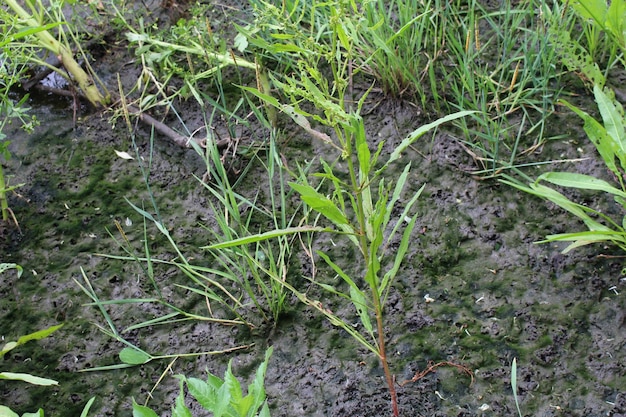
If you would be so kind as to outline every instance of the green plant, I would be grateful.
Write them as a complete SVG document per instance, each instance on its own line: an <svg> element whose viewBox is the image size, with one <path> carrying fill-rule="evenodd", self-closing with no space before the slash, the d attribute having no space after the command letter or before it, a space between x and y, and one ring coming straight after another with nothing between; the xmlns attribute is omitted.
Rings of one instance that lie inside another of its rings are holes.
<svg viewBox="0 0 626 417"><path fill-rule="evenodd" d="M426 109L428 97L434 98L438 110L440 97L439 98L435 70L437 66L437 60L443 55L445 47L445 21L443 17L446 6L437 0L423 2L415 0L398 0L388 1L363 1L365 24L359 26L359 39L355 46L360 52L355 58L355 65L367 72L372 73L385 92L394 97L418 97L423 108Z"/></svg>
<svg viewBox="0 0 626 417"><path fill-rule="evenodd" d="M606 86L606 78L588 50L578 42L560 25L550 27L550 35L564 64L572 71L580 73L584 80L592 84L594 97L602 119L602 124L584 111L564 100L560 102L577 114L584 122L583 128L610 172L615 184L589 175L566 172L548 172L541 175L527 186L517 178L507 177L503 182L553 203L573 214L583 222L589 231L564 233L546 236L545 242L563 241L570 243L563 252L588 244L609 242L626 251L626 218L614 219L602 211L577 202L545 184L590 192L606 192L620 208L626 208L626 185L624 179L626 168L626 120L622 106L615 98L615 92ZM619 22L614 21L624 13L624 1L619 1L609 7L598 2L574 2L573 8L585 18L589 18L603 29L611 31L623 24L623 19ZM614 33L611 41L620 44L619 33ZM556 24L558 20L551 18L552 22Z"/></svg>
<svg viewBox="0 0 626 417"><path fill-rule="evenodd" d="M172 416L193 416L192 412L185 404L185 392L184 387L186 386L190 396L198 402L203 409L211 413L215 417L270 417L270 413L266 398L264 382L267 366L273 350L271 346L266 352L264 360L258 368L254 379L247 389L247 394L245 395L239 382L232 372L232 359L229 363L223 379L207 371L207 381L196 378L191 378L181 375L176 376L180 381L180 393L172 407ZM147 406L137 404L133 399L133 417L158 417L156 413Z"/></svg>
<svg viewBox="0 0 626 417"><path fill-rule="evenodd" d="M213 355L227 353L249 348L254 345L243 345L221 350L185 353L155 355L147 352L124 338L123 333L132 330L162 324L176 323L185 320L202 320L206 317L194 315L166 303L161 299L132 299L105 301L100 300L85 272L81 269L84 283L76 282L81 289L93 302L86 305L97 306L105 320L107 326L96 325L103 333L124 345L118 354L121 363L90 368L82 371L98 371L120 369L142 365L153 361L167 359L175 360L181 357L195 357L205 355ZM130 326L120 333L106 309L107 306L119 304L137 304L139 303L161 303L172 309L173 313L147 321ZM177 316L183 316L182 320Z"/></svg>
<svg viewBox="0 0 626 417"><path fill-rule="evenodd" d="M521 190L550 201L578 217L589 230L585 231L549 235L543 242L563 241L572 243L565 248L564 253L577 247L593 243L610 242L626 251L626 218L615 220L601 211L574 201L553 188L545 185L547 183L561 187L608 193L619 206L626 209L626 186L622 175L626 169L626 122L622 108L599 86L594 85L594 95L603 119L603 125L587 113L564 101L562 102L584 120L584 129L608 168L616 180L616 186L604 180L589 175L566 172L548 172L539 176L536 181L527 186L511 178L502 181Z"/></svg>
<svg viewBox="0 0 626 417"><path fill-rule="evenodd" d="M415 130L394 150L385 164L380 165L378 159L382 151L382 142L372 154L367 140L363 120L359 114L366 95L359 99L355 109L351 111L345 100L351 79L350 63L355 53L359 30L358 19L351 18L360 12L351 2L338 1L331 4L313 2L307 12L296 13L285 5L280 9L268 4L254 29L242 28L250 43L263 48L270 54L291 51L294 64L301 70L294 76L269 75L272 82L289 100L291 104L284 104L264 90L246 87L244 89L285 114L310 134L338 151L339 159L346 165L346 172L339 173L334 163L322 162L323 171L315 176L323 181L314 187L306 176L299 176L298 182L289 183L311 210L310 217L321 217L336 228L324 230L347 238L359 252L359 263L349 270L339 266L327 253L316 252L342 280L346 287L313 281L329 294L349 301L354 307L363 327L355 328L350 323L350 318L338 316L326 307L327 303L312 298L288 282L281 282L303 302L315 308L335 325L343 329L379 358L386 377L394 416L399 414L394 382L387 358L384 319L384 306L389 291L408 249L410 236L417 218L412 209L424 186L409 197L399 217L392 219L392 212L401 199L409 175L410 163L397 180L388 180L383 177L386 168L400 157L407 148L425 133L441 124L471 114L467 112L455 113ZM240 247L289 234L301 233L307 230L279 229L273 231L215 243L206 248L212 250ZM309 23L311 28L327 25L329 34L315 42L297 28L303 15L318 19L318 12L325 25L313 19ZM312 127L308 118L312 118L333 130L335 139L323 132ZM393 241L398 244L391 266L385 270L384 260ZM312 104L317 112L312 114L303 109L303 101ZM324 183L331 188L326 194L320 190ZM266 37L282 40L275 44L267 42ZM306 232L321 231L314 219L313 229ZM322 73L327 69L333 77L329 80Z"/></svg>
<svg viewBox="0 0 626 417"><path fill-rule="evenodd" d="M140 58L144 74L138 79L135 88L141 95L137 102L137 107L144 111L156 106L170 107L176 98L195 98L202 107L205 103L206 97L204 82L218 80L223 68L230 66L256 70L256 64L236 55L225 46L213 33L208 19L181 19L168 31L164 32L152 27L145 27L141 21L138 28L131 27L118 10L117 17L124 22L127 30L126 37L131 46L136 46L135 54ZM196 10L196 15L203 15L202 10Z"/></svg>
<svg viewBox="0 0 626 417"><path fill-rule="evenodd" d="M473 1L465 7L462 2L455 2L445 11L445 42L449 61L442 59L443 64L440 68L443 76L440 86L442 93L448 95L448 111L461 109L476 110L472 117L460 119L455 123L463 133L463 142L475 157L481 169L475 173L486 177L495 176L516 166L520 157L538 147L544 140L545 121L554 110L554 104L559 92L554 90L550 82L559 75L555 64L555 51L547 36L547 24L536 15L539 9L542 15L550 12L549 3L532 1L516 4L507 1L498 10L488 10L479 1Z"/></svg>
<svg viewBox="0 0 626 417"><path fill-rule="evenodd" d="M45 66L57 72L61 76L69 79L68 72L73 77L85 96L94 106L99 107L105 105L108 100L107 93L102 93L96 84L97 80L93 73L88 74L75 59L72 52L72 44L80 49L80 45L72 32L72 28L65 20L62 9L65 4L65 0L56 0L44 5L41 1L28 2L29 11L25 9L15 0L7 0L6 4L14 14L2 9L1 13L6 23L2 27L6 30L4 43L0 46L9 51L8 58L25 57L32 63ZM38 54L38 50L44 50L50 52L58 57L66 72L47 63ZM51 33L52 28L57 30L57 37ZM67 25L67 32L62 28ZM28 49L28 53L23 52Z"/></svg>
<svg viewBox="0 0 626 417"><path fill-rule="evenodd" d="M576 0L572 1L564 1L565 5L571 7L580 19L586 41L585 46L589 54L596 62L603 61L607 63L605 75L612 68L615 63L620 62L626 67L626 0L618 0L609 2L594 0Z"/></svg>
<svg viewBox="0 0 626 417"><path fill-rule="evenodd" d="M6 354L16 348L30 341L43 339L63 326L62 324L22 336L15 341L7 342L0 351L0 360ZM48 378L44 378L27 373L0 372L0 380L10 380L26 382L30 384L43 386L58 385L57 381ZM0 405L0 415L8 417L18 416L10 408ZM18 275L21 274L21 268L14 264L0 264L0 272L8 269L15 268L18 270ZM43 412L41 409L36 413L27 413L23 416L43 416Z"/></svg>
<svg viewBox="0 0 626 417"><path fill-rule="evenodd" d="M209 191L212 197L208 199L214 218L218 225L217 230L206 228L210 236L209 241L232 240L253 234L260 229L279 229L306 230L295 226L302 207L295 207L292 213L288 213L289 206L287 202L291 197L285 181L285 168L281 161L276 136L276 130L271 129L270 138L260 151L255 152L255 160L261 164L263 171L267 173L267 194L261 197L270 201L267 208L256 203L256 196L251 200L237 193L228 177L217 148L209 145L204 152L207 168L211 181L201 181L202 185ZM275 325L278 321L279 316L285 309L286 294L281 282L286 280L287 270L291 256L294 236L277 236L271 241L257 241L254 245L219 249L207 249L226 276L238 287L244 289L248 298L255 308L246 317L261 314L265 321L270 321ZM266 154L266 158L259 158L260 153ZM249 207L246 212L241 207Z"/></svg>

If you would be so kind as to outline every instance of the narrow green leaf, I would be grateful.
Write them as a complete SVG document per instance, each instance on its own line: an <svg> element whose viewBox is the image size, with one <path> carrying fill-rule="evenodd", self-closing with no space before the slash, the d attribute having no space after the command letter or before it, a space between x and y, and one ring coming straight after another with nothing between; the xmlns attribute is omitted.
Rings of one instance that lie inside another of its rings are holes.
<svg viewBox="0 0 626 417"><path fill-rule="evenodd" d="M380 291L383 292L388 288L398 272L402 262L405 258L405 256L411 241L411 234L414 228L417 218L417 213L411 219L404 231L402 239L400 245L397 250L394 260L394 263L392 267L384 276L380 286Z"/></svg>
<svg viewBox="0 0 626 417"><path fill-rule="evenodd" d="M289 182L289 184L295 191L299 193L303 201L310 207L324 216L333 223L338 226L347 225L349 224L348 220L335 203L325 196L319 193L312 186Z"/></svg>
<svg viewBox="0 0 626 417"><path fill-rule="evenodd" d="M588 175L575 173L561 172L549 172L541 175L537 178L537 182L543 180L559 186L582 189L603 191L626 198L626 192L616 188L605 181Z"/></svg>
<svg viewBox="0 0 626 417"><path fill-rule="evenodd" d="M349 297L356 309L362 323L369 333L373 338L373 327L370 320L369 313L369 307L365 295L362 290L358 287L353 279L343 271L344 270L331 260L330 257L321 251L317 251L317 253L349 286Z"/></svg>
<svg viewBox="0 0 626 417"><path fill-rule="evenodd" d="M516 358L513 358L513 359L511 367L511 385L517 410L520 417L522 417L522 414L519 406L517 394L517 365Z"/></svg>
<svg viewBox="0 0 626 417"><path fill-rule="evenodd" d="M97 397L92 397L86 404L83 409L81 413L80 417L87 417L89 413L89 411L94 402L96 398Z"/></svg>
<svg viewBox="0 0 626 417"><path fill-rule="evenodd" d="M281 109L281 105L279 101L274 97L268 94L263 93L256 88L249 87L245 86L238 86L242 89L252 94L263 101L264 102L273 106L279 109Z"/></svg>
<svg viewBox="0 0 626 417"><path fill-rule="evenodd" d="M461 111L459 112L453 113L443 117L435 121L420 127L408 135L394 150L390 156L388 161L385 167L400 157L405 150L419 138L429 131L445 123L476 113L476 111Z"/></svg>
<svg viewBox="0 0 626 417"><path fill-rule="evenodd" d="M28 413L28 412L23 414L22 417L44 417L44 410L40 408L37 412L32 413ZM0 412L0 416L2 416L1 411Z"/></svg>
<svg viewBox="0 0 626 417"><path fill-rule="evenodd" d="M368 144L363 121L361 117L355 114L353 117L352 123L355 133L355 144L357 152L357 158L359 163L359 167L362 171L362 175L361 182L366 181L370 171L371 155Z"/></svg>
<svg viewBox="0 0 626 417"><path fill-rule="evenodd" d="M35 385L45 386L58 385L57 381L51 379L39 377L30 374L22 373L0 372L0 379L11 380L17 380L26 382Z"/></svg>
<svg viewBox="0 0 626 417"><path fill-rule="evenodd" d="M8 407L1 405L0 406L0 417L20 417L18 414L13 411Z"/></svg>
<svg viewBox="0 0 626 417"><path fill-rule="evenodd" d="M282 229L274 230L255 235L247 236L224 242L214 244L202 247L202 249L221 249L245 245L262 241L282 236L300 233L329 231L325 228L312 226L302 226L298 227L293 227Z"/></svg>
<svg viewBox="0 0 626 417"><path fill-rule="evenodd" d="M196 378L187 378L183 377L187 385L189 392L203 408L209 411L215 407L217 403L216 388L212 387L206 382L200 379Z"/></svg>

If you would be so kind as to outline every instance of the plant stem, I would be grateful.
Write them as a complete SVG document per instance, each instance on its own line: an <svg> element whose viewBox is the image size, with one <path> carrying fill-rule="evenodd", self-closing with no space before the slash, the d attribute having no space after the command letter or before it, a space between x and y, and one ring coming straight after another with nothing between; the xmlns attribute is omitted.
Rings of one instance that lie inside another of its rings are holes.
<svg viewBox="0 0 626 417"><path fill-rule="evenodd" d="M367 219L366 210L364 205L363 192L364 187L369 187L369 179L367 173L359 179L364 183L359 183L356 173L354 163L352 157L352 142L353 138L352 134L346 135L345 145L346 153L351 156L347 157L348 168L356 200L357 215L357 219L359 226L358 236L367 271L366 274L373 274L370 279L365 279L371 288L373 305L376 317L378 341L377 347L378 351L378 355L382 365L391 398L391 404L394 417L399 417L399 412L397 402L397 394L395 388L394 379L389 367L386 354L385 343L385 336L383 318L383 308L380 297L377 265L371 262L376 253L370 253L370 243L367 231Z"/></svg>
<svg viewBox="0 0 626 417"><path fill-rule="evenodd" d="M391 398L391 403L394 417L398 417L399 413L397 401L397 395L395 387L394 379L392 375L388 364L385 347L385 338L383 324L382 311L380 303L380 298L375 298L374 300L375 304L378 336L379 341L378 345L379 351L379 357L383 367Z"/></svg>
<svg viewBox="0 0 626 417"><path fill-rule="evenodd" d="M39 41L39 45L57 55L59 59L68 72L72 74L81 89L91 104L96 107L100 107L106 104L107 98L103 96L91 78L75 60L71 51L68 47L60 42L50 34L46 29L35 34ZM26 25L34 27L39 27L42 25L34 19L29 13L18 4L16 0L5 0L8 5L20 18L24 19Z"/></svg>
<svg viewBox="0 0 626 417"><path fill-rule="evenodd" d="M6 195L6 186L2 166L0 163L0 210L2 214L2 219L5 223L9 219L8 214L8 203Z"/></svg>

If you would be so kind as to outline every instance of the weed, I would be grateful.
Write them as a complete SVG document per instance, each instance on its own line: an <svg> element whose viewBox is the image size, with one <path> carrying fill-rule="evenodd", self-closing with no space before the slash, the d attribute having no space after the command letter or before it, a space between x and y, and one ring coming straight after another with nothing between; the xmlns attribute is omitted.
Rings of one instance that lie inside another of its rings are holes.
<svg viewBox="0 0 626 417"><path fill-rule="evenodd" d="M330 195L324 195L302 175L289 184L300 196L314 216L320 216L336 228L329 231L346 237L358 250L360 261L354 270L345 270L323 252L317 251L318 256L326 262L347 287L329 285L315 281L327 293L349 301L358 315L362 328L354 328L347 318L340 317L324 306L323 301L312 299L305 293L287 282L280 283L292 291L302 302L316 309L333 324L343 329L379 358L386 377L394 416L399 414L394 381L387 358L385 345L384 306L393 281L408 249L410 237L417 218L412 209L424 186L409 198L399 218L392 220L391 213L401 199L409 175L410 163L396 181L386 181L382 175L388 165L398 159L409 146L425 133L445 122L465 116L470 112L459 112L422 127L412 133L394 150L386 163L380 167L378 158L382 150L382 142L374 154L370 151L362 118L359 114L366 95L359 100L354 111L344 100L353 74L350 67L359 33L358 19L347 18L358 14L358 9L350 2L337 2L328 10L329 5L313 3L307 11L296 14L283 3L283 9L274 8L269 15L278 21L262 20L262 26L256 30L247 28L243 31L251 43L266 48L268 53L277 53L281 50L298 51L293 64L302 70L295 76L280 76L270 73L270 79L288 99L291 104L283 104L266 91L248 87L244 89L285 114L311 135L336 149L347 166L347 181L336 171L335 164L321 160L323 171L316 175L331 186ZM300 233L304 230L280 229L273 231L217 243L207 247L213 250L240 247L287 234ZM310 27L325 26L329 34L319 42L311 43L309 38L297 30L298 21L290 21L289 17L295 15L297 20L302 16L311 16ZM389 245L401 233L400 243L391 266L385 271L381 263ZM335 139L311 126L310 117L332 129ZM269 43L259 34L269 29L271 37L283 40L278 46ZM311 114L303 109L303 101L313 105L317 113ZM325 10L328 14L321 25L316 14ZM324 69L329 69L332 77L329 81L323 74ZM362 279L357 279L355 274L362 274ZM275 31L282 27L286 32Z"/></svg>
<svg viewBox="0 0 626 417"><path fill-rule="evenodd" d="M215 417L270 417L270 413L266 398L264 385L265 373L273 350L271 346L266 352L264 360L258 368L253 381L248 387L246 396L244 394L240 383L233 374L231 369L232 361L229 363L223 379L208 372L206 381L196 378L192 378L181 375L176 376L180 381L180 393L172 407L172 416L192 416L191 410L185 404L185 392L184 387L186 386L190 396L198 402L203 409L211 413ZM133 417L157 417L156 413L147 406L137 404L133 399Z"/></svg>
<svg viewBox="0 0 626 417"><path fill-rule="evenodd" d="M418 97L423 109L427 109L427 100L432 95L438 110L440 105L435 71L438 59L443 55L445 47L445 22L443 16L445 6L438 0L425 2L413 0L395 0L390 2L379 0L364 3L364 15L367 23L359 27L359 40L355 46L361 51L355 58L357 67L363 68L365 72L371 73L382 87L386 94L396 97Z"/></svg>
<svg viewBox="0 0 626 417"><path fill-rule="evenodd" d="M547 183L554 186L608 193L617 204L626 208L626 185L623 178L626 167L626 120L622 106L614 97L614 91L605 87L606 79L589 52L576 41L572 39L567 31L558 26L552 28L551 33L558 45L558 50L565 64L573 71L579 71L585 79L592 83L595 100L602 118L602 124L582 110L563 100L561 103L577 114L584 122L584 129L616 182L616 186L606 181L589 175L565 172L548 172L541 175L532 183L525 185L519 179L508 177L504 182L526 192L552 202L578 217L589 230L581 232L573 232L546 236L545 242L559 241L572 242L564 250L564 253L574 248L594 243L611 242L626 251L626 234L623 219L615 220L600 211L574 201L553 188L545 185ZM594 16L593 23L610 30L609 18L600 18L599 14L608 15L626 13L620 9L609 11L598 3L593 8L590 2L576 2L576 10L584 16ZM610 39L621 47L620 40L615 34Z"/></svg>
<svg viewBox="0 0 626 417"><path fill-rule="evenodd" d="M7 342L0 351L0 360L6 354L16 348L30 341L45 339L64 325L60 324L19 337L16 341ZM57 381L47 378L40 377L29 373L0 372L0 380L22 381L33 385L46 386L51 386L58 385ZM19 417L19 415L6 406L0 404L0 415L6 417ZM21 275L22 270L20 266L13 264L0 264L0 272L13 268L18 269L18 275ZM85 417L94 401L96 397L92 397L86 404L80 417ZM44 411L41 409L34 413L25 413L22 417L43 417Z"/></svg>
<svg viewBox="0 0 626 417"><path fill-rule="evenodd" d="M557 92L553 91L550 82L558 75L554 63L555 52L548 40L545 24L536 17L536 10L546 11L549 7L543 3L531 1L515 6L510 2L503 3L503 8L494 11L486 10L478 1L472 1L466 9L458 3L454 3L447 15L446 43L453 63L442 70L445 75L441 89L450 95L449 103L450 109L477 110L471 118L460 119L456 122L464 135L464 142L483 169L477 173L484 176L496 176L503 170L515 168L517 158L525 152L529 152L538 147L544 139L545 121L554 109ZM522 142L523 138L536 137L532 143Z"/></svg>
<svg viewBox="0 0 626 417"><path fill-rule="evenodd" d="M15 19L10 14L3 11L3 15L8 15L15 26L11 27L13 31L7 41L5 47L15 48L11 55L17 54L27 57L31 62L48 67L57 72L64 78L68 78L66 72L48 64L35 53L23 53L32 47L48 51L58 57L62 65L74 79L91 104L97 107L105 105L108 100L106 90L103 94L96 84L97 78L93 73L88 74L75 59L72 52L72 44L81 49L72 32L72 27L67 24L63 15L62 8L65 2L61 0L53 1L45 5L40 1L29 3L30 11L25 10L16 0L7 0L6 4L14 14ZM51 29L57 29L59 36L52 36ZM69 34L63 30L63 25L67 27ZM34 44L28 43L32 39Z"/></svg>

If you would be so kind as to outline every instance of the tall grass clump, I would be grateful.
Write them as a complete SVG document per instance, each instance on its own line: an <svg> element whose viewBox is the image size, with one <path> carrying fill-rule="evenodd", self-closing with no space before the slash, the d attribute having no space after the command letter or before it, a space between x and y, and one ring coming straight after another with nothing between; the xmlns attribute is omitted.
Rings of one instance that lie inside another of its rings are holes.
<svg viewBox="0 0 626 417"><path fill-rule="evenodd" d="M559 76L554 49L547 34L548 28L541 15L550 11L550 3L532 1L519 3L503 2L503 8L490 10L475 0L468 3L454 2L446 10L446 26L445 40L448 56L442 60L443 81L440 85L441 94L446 96L449 109L471 109L477 112L470 118L461 119L456 122L464 137L463 142L479 164L478 174L482 176L495 176L505 170L515 167L521 157L539 147L545 140L546 120L554 111L554 105L560 92L553 87L553 81Z"/></svg>
<svg viewBox="0 0 626 417"><path fill-rule="evenodd" d="M388 1L379 0L363 2L363 13L366 21L359 27L358 36L354 47L360 50L355 59L355 65L365 72L373 75L386 95L397 98L406 98L420 103L425 110L428 106L428 100L434 100L437 109L440 110L440 97L437 93L437 71L438 62L445 50L445 21L444 17L446 5L439 0L422 1L412 0L398 0Z"/></svg>

